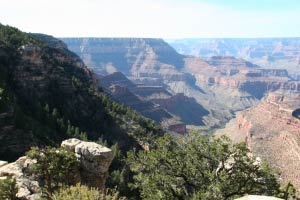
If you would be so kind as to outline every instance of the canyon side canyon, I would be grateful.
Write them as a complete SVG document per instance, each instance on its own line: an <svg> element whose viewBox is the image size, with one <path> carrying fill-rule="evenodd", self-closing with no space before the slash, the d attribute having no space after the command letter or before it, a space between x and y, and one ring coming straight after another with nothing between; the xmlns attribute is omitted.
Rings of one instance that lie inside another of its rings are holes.
<svg viewBox="0 0 300 200"><path fill-rule="evenodd" d="M69 48L81 57L87 66L99 75L100 83L103 78L106 82L101 84L111 91L112 96L117 95L117 98L123 98L124 103L126 96L133 99L132 94L136 96L135 101L139 100L145 103L145 101L153 104L151 107L135 102L133 107L142 113L147 112L147 116L158 122L169 125L178 124L184 124L190 127L205 127L207 129L220 127L233 117L235 112L243 110L257 104L268 92L283 89L289 91L298 91L298 82L289 75L288 70L282 69L265 68L240 58L236 58L231 56L214 56L204 59L193 56L181 55L167 43L160 39L126 38L62 38ZM179 108L178 103L185 107L184 112L173 108ZM113 75L110 74L119 72Z"/></svg>

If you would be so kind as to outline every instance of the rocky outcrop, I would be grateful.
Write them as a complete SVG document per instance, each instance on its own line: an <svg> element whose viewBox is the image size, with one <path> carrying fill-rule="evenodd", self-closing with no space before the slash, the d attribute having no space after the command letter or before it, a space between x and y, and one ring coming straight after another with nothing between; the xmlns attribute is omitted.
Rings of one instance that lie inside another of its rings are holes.
<svg viewBox="0 0 300 200"><path fill-rule="evenodd" d="M84 142L77 139L69 139L62 142L61 146L72 152L74 152L77 158L80 162L80 166L76 172L74 176L78 176L77 180L86 185L96 188L100 190L104 190L105 186L105 182L108 175L108 169L111 163L113 158L113 154L110 149L100 145L93 142ZM17 182L18 190L17 197L26 200L30 200L39 199L41 190L38 181L34 180L28 172L31 165L37 162L28 158L25 156L18 159L18 160L12 163L9 163L1 161L0 170L0 179L4 179L9 176L15 178Z"/></svg>
<svg viewBox="0 0 300 200"><path fill-rule="evenodd" d="M9 176L15 178L17 183L18 190L17 197L21 199L30 200L39 199L41 190L39 184L36 180L34 180L25 174L29 169L30 165L31 165L35 162L25 156L22 157L21 157L16 161L12 163L7 163L7 164L0 167L0 179L4 179L8 177Z"/></svg>
<svg viewBox="0 0 300 200"><path fill-rule="evenodd" d="M107 178L108 174L108 169L113 159L113 154L110 148L105 147L93 142L84 142L77 139L70 139L62 142L61 146L75 153L76 157L80 161L81 169L79 172L80 176L81 183L102 190L105 188L105 182Z"/></svg>

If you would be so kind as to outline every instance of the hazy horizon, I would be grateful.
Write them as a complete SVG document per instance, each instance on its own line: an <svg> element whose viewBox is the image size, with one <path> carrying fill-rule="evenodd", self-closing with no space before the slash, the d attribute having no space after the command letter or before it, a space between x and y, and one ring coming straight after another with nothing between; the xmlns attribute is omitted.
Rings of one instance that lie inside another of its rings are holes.
<svg viewBox="0 0 300 200"><path fill-rule="evenodd" d="M42 0L26 0L22 1L14 0L0 0L0 23L14 26L23 31L37 33L42 33L52 35L56 37L104 37L108 38L115 37L128 38L132 37L139 38L161 38L166 39L211 38L279 38L300 37L300 19L300 1L294 0L285 1L283 0L257 0L247 1L225 0L114 0Z"/></svg>
<svg viewBox="0 0 300 200"><path fill-rule="evenodd" d="M294 37L255 37L197 37L183 38L177 37L179 38L169 38L151 37L129 37L131 36L126 37L122 37L96 36L81 36L77 37L71 36L64 36L62 37L56 37L59 38L86 38L105 39L131 39L129 38L137 39L141 38L142 39L161 39L170 41L175 40L193 40L218 39L300 39L300 36ZM44 33L31 33L34 34L46 34Z"/></svg>

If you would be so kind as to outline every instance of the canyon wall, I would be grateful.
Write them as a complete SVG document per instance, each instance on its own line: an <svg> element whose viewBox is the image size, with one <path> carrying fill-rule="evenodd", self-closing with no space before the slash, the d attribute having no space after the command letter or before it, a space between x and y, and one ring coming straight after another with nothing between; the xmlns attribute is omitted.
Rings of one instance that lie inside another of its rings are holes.
<svg viewBox="0 0 300 200"><path fill-rule="evenodd" d="M224 134L228 136L236 142L244 141L254 154L270 165L274 169L278 169L280 173L280 181L283 183L290 181L298 188L300 185L300 153L300 120L297 113L295 116L295 111L299 111L300 103L300 98L299 93L287 94L277 92L269 94L267 98L257 106L242 112L237 115L237 118L228 123L225 129L216 132L216 136Z"/></svg>
<svg viewBox="0 0 300 200"><path fill-rule="evenodd" d="M189 39L167 40L168 43L173 47L180 53L186 55L191 55L200 57L204 59L208 59L213 56L233 56L238 58L242 58L262 67L266 68L287 69L292 75L295 74L295 79L300 73L299 67L300 65L300 38L217 38L207 38L203 39Z"/></svg>
<svg viewBox="0 0 300 200"><path fill-rule="evenodd" d="M183 57L161 39L133 38L60 38L66 43L70 49L82 58L86 64L95 70L95 72L100 72L100 73L120 71L126 75L134 74L137 75L144 72L150 73L155 73L159 70L160 71L172 70L173 67L180 68L183 66Z"/></svg>
<svg viewBox="0 0 300 200"><path fill-rule="evenodd" d="M125 38L63 38L70 49L77 53L94 72L98 73L99 80L103 79L108 80L103 75L120 72L126 75L137 86L134 86L126 81L116 78L110 82L128 87L131 92L145 100L149 100L160 106L177 117L183 122L189 125L205 126L209 128L220 126L233 117L233 113L250 107L257 104L260 99L268 92L284 88L290 90L298 90L298 85L292 82L286 70L278 69L264 69L257 65L243 59L230 56L214 56L210 57L205 60L191 56L186 56L179 54L168 44L161 39ZM191 105L191 101L182 101L182 107L186 108L187 112L180 111L180 107L175 107L171 110L166 104L172 105L172 99L176 99L178 93L183 93L185 96L194 100ZM196 108L203 108L201 109L190 109L192 104ZM197 120L192 120L188 115L192 116ZM126 104L126 97L123 102ZM101 83L106 85L105 81Z"/></svg>

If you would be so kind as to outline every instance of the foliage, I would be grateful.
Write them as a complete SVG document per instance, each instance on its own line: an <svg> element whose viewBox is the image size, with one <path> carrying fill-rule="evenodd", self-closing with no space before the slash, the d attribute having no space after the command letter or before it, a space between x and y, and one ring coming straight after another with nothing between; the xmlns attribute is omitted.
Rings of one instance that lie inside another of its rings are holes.
<svg viewBox="0 0 300 200"><path fill-rule="evenodd" d="M212 141L207 137L191 134L189 136L174 140L169 136L165 136L157 140L155 148L147 152L144 151L132 152L128 154L128 161L131 171L135 173L134 178L133 187L139 190L142 199L231 199L248 194L259 194L274 195L278 194L279 185L277 182L276 177L272 174L267 166L258 162L250 153L244 144L232 144L230 140L224 137Z"/></svg>
<svg viewBox="0 0 300 200"><path fill-rule="evenodd" d="M115 189L107 189L105 193L103 194L101 193L97 190L93 188L87 188L89 187L83 185L77 184L76 186L72 186L67 188L62 188L53 195L52 196L51 200L75 200L73 199L80 200L126 200L126 198L124 197L120 197L119 192Z"/></svg>
<svg viewBox="0 0 300 200"><path fill-rule="evenodd" d="M11 177L7 177L6 179L0 180L0 199L5 200L15 200L17 199L16 195L18 191L18 188L16 184L16 180L15 179Z"/></svg>
<svg viewBox="0 0 300 200"><path fill-rule="evenodd" d="M296 192L296 190L293 185L289 182L290 183L285 184L281 187L280 188L280 192L277 196L277 197L285 199L297 199Z"/></svg>
<svg viewBox="0 0 300 200"><path fill-rule="evenodd" d="M32 165L31 169L34 175L41 181L42 185L46 191L47 194L51 194L59 187L67 185L73 185L76 181L76 171L79 166L79 162L76 158L74 153L68 151L62 148L45 147L45 149L41 149L36 147L32 147L30 151L27 152L27 156L32 159L36 159L36 163Z"/></svg>
<svg viewBox="0 0 300 200"><path fill-rule="evenodd" d="M0 40L10 46L17 47L18 47L29 42L34 42L34 40L27 34L20 31L16 28L8 26L3 26L5 25L0 24Z"/></svg>
<svg viewBox="0 0 300 200"><path fill-rule="evenodd" d="M129 168L126 164L126 159L123 152L120 150L118 144L114 144L114 145L109 148L111 148L113 152L114 158L109 169L109 176L106 183L107 187L112 188L118 188L119 192L123 195L129 198L134 198L138 197L138 194L129 187L128 183L132 181L132 175L130 172Z"/></svg>
<svg viewBox="0 0 300 200"><path fill-rule="evenodd" d="M0 24L0 98L0 112L8 113L7 117L0 122L1 126L8 127L13 127L7 133L8 137L0 137L0 143L6 143L10 144L14 140L14 145L0 146L0 156L11 161L23 154L23 150L28 148L18 136L9 133L17 130L22 137L22 140L31 141L33 145L37 144L42 145L54 145L67 138L74 137L83 140L96 140L101 137L108 145L112 145L117 142L124 153L133 146L138 146L139 141L151 140L152 135L158 135L162 133L162 129L152 121L143 117L133 110L115 102L109 98L97 84L90 70L88 70L78 56L71 52L58 40L49 36L24 33L13 27L5 26ZM15 152L11 154L1 153L11 151L10 147L17 144L18 147L24 145L22 148L14 148ZM35 58L43 63L41 66L37 67L39 62L34 62ZM32 59L26 59L32 55Z"/></svg>

